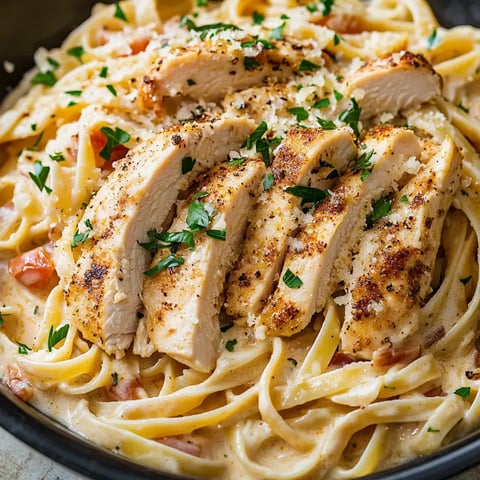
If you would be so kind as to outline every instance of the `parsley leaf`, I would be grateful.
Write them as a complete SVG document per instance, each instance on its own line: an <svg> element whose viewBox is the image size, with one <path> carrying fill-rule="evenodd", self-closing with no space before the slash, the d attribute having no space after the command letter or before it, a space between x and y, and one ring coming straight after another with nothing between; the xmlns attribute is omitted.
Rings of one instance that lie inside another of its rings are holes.
<svg viewBox="0 0 480 480"><path fill-rule="evenodd" d="M56 152L52 155L49 155L49 158L54 161L59 162L65 161L65 159L64 155L60 152Z"/></svg>
<svg viewBox="0 0 480 480"><path fill-rule="evenodd" d="M9 316L12 314L4 313L0 312L0 327L3 326L4 322L4 317ZM5 307L5 305L2 306Z"/></svg>
<svg viewBox="0 0 480 480"><path fill-rule="evenodd" d="M106 78L108 74L108 67L104 66L103 66L99 74L99 77L104 78Z"/></svg>
<svg viewBox="0 0 480 480"><path fill-rule="evenodd" d="M430 427L428 427L427 430L427 432L432 433L436 433L441 432L439 431L441 430Z"/></svg>
<svg viewBox="0 0 480 480"><path fill-rule="evenodd" d="M268 130L268 126L266 122L262 121L256 128L254 132L250 135L246 142L246 148L250 149L267 131Z"/></svg>
<svg viewBox="0 0 480 480"><path fill-rule="evenodd" d="M404 195L398 200L403 203L408 203L408 199L407 195Z"/></svg>
<svg viewBox="0 0 480 480"><path fill-rule="evenodd" d="M366 219L367 227L370 228L376 220L386 216L390 213L392 204L391 200L384 199L382 198L374 203L372 213L368 215Z"/></svg>
<svg viewBox="0 0 480 480"><path fill-rule="evenodd" d="M238 166L242 165L245 161L245 157L240 157L238 158L237 158L230 160L226 162L229 166Z"/></svg>
<svg viewBox="0 0 480 480"><path fill-rule="evenodd" d="M263 182L263 186L264 190L268 190L273 187L274 181L274 176L272 172L268 172L265 176Z"/></svg>
<svg viewBox="0 0 480 480"><path fill-rule="evenodd" d="M111 375L111 385L113 386L117 386L118 382L118 374L117 372L113 372Z"/></svg>
<svg viewBox="0 0 480 480"><path fill-rule="evenodd" d="M356 171L365 169L370 167L373 165L370 161L374 153L373 149L368 152L364 152L358 157L354 163L353 168Z"/></svg>
<svg viewBox="0 0 480 480"><path fill-rule="evenodd" d="M182 257L178 257L172 254L161 260L159 263L150 269L143 273L148 276L152 276L161 271L166 269L173 268L180 266L184 264L184 260Z"/></svg>
<svg viewBox="0 0 480 480"><path fill-rule="evenodd" d="M46 185L46 181L49 175L50 167L43 165L41 161L36 160L33 165L34 169L34 173L29 172L29 176L41 191L45 190L47 194L50 194L53 190Z"/></svg>
<svg viewBox="0 0 480 480"><path fill-rule="evenodd" d="M287 359L294 367L298 365L298 364L297 360L291 357L287 358Z"/></svg>
<svg viewBox="0 0 480 480"><path fill-rule="evenodd" d="M246 70L251 70L256 68L260 66L260 64L256 59L255 57L246 57L248 56L244 57L244 66Z"/></svg>
<svg viewBox="0 0 480 480"><path fill-rule="evenodd" d="M196 162L192 157L188 156L182 159L182 164L181 168L182 174L185 174L191 171L192 171L193 168Z"/></svg>
<svg viewBox="0 0 480 480"><path fill-rule="evenodd" d="M321 68L320 66L314 63L307 60L303 59L300 64L299 67L299 71L311 71L316 70Z"/></svg>
<svg viewBox="0 0 480 480"><path fill-rule="evenodd" d="M112 95L116 97L117 96L117 92L114 86L110 84L107 84L106 87L110 92Z"/></svg>
<svg viewBox="0 0 480 480"><path fill-rule="evenodd" d="M54 70L59 68L60 67L60 63L58 61L51 57L47 57L47 61L49 64Z"/></svg>
<svg viewBox="0 0 480 480"><path fill-rule="evenodd" d="M199 7L206 7L208 4L208 0L197 0L196 4L198 8Z"/></svg>
<svg viewBox="0 0 480 480"><path fill-rule="evenodd" d="M334 96L337 101L339 101L343 99L344 98L343 94L335 89L334 92Z"/></svg>
<svg viewBox="0 0 480 480"><path fill-rule="evenodd" d="M330 106L331 103L330 102L329 98L326 97L315 102L313 106L313 108L321 109Z"/></svg>
<svg viewBox="0 0 480 480"><path fill-rule="evenodd" d="M265 18L265 16L256 11L254 11L252 15L253 26L254 25L261 25L263 22Z"/></svg>
<svg viewBox="0 0 480 480"><path fill-rule="evenodd" d="M226 239L226 230L206 230L206 234L212 238L222 241L225 241Z"/></svg>
<svg viewBox="0 0 480 480"><path fill-rule="evenodd" d="M237 340L235 339L230 339L232 340L228 340L225 344L225 347L227 351L232 352L234 351L234 348L237 343Z"/></svg>
<svg viewBox="0 0 480 480"><path fill-rule="evenodd" d="M51 352L53 348L54 347L61 341L66 338L67 335L69 330L69 324L66 324L62 326L55 330L54 329L52 325L50 328L49 334L47 343L48 345L48 351Z"/></svg>
<svg viewBox="0 0 480 480"><path fill-rule="evenodd" d="M28 354L28 351L31 351L32 349L26 345L17 341L18 349L18 353L21 354Z"/></svg>
<svg viewBox="0 0 480 480"><path fill-rule="evenodd" d="M275 40L281 40L283 37L283 30L286 25L286 23L285 22L281 22L283 23L279 26L271 30L270 37L268 38Z"/></svg>
<svg viewBox="0 0 480 480"><path fill-rule="evenodd" d="M331 130L336 128L336 126L334 122L330 120L326 120L319 117L316 117L317 121L322 128L322 129L327 130Z"/></svg>
<svg viewBox="0 0 480 480"><path fill-rule="evenodd" d="M323 5L323 10L322 12L323 16L327 16L330 15L332 8L332 7L334 4L335 0L324 0L322 1Z"/></svg>
<svg viewBox="0 0 480 480"><path fill-rule="evenodd" d="M70 91L65 91L65 93L72 96L79 97L82 95L82 91L80 90L68 90Z"/></svg>
<svg viewBox="0 0 480 480"><path fill-rule="evenodd" d="M324 190L312 187L306 186L294 186L285 188L285 192L289 193L294 196L302 198L302 203L313 203L318 204L325 200L330 194L329 194L328 190Z"/></svg>
<svg viewBox="0 0 480 480"><path fill-rule="evenodd" d="M262 138L256 141L256 152L261 154L264 162L266 166L269 166L271 162L270 161L270 143L265 139Z"/></svg>
<svg viewBox="0 0 480 480"><path fill-rule="evenodd" d="M114 131L111 127L103 127L99 130L107 137L107 143L105 147L100 151L100 157L106 160L106 161L110 161L111 154L114 147L124 144L129 142L131 137L128 133L117 127Z"/></svg>
<svg viewBox="0 0 480 480"><path fill-rule="evenodd" d="M87 220L83 221L86 228L81 234L78 229L76 231L74 235L72 240L71 247L72 249L77 247L80 243L85 243L93 229L91 222L88 218Z"/></svg>
<svg viewBox="0 0 480 480"><path fill-rule="evenodd" d="M208 227L211 219L211 216L208 211L205 204L196 199L189 205L188 210L186 222L190 229L195 232Z"/></svg>
<svg viewBox="0 0 480 480"><path fill-rule="evenodd" d="M289 269L287 269L282 279L285 284L288 287L292 289L296 289L300 287L303 283L302 280Z"/></svg>
<svg viewBox="0 0 480 480"><path fill-rule="evenodd" d="M54 73L50 70L45 71L47 72L39 72L32 78L31 83L34 84L40 84L52 87L56 84L57 80Z"/></svg>
<svg viewBox="0 0 480 480"><path fill-rule="evenodd" d="M128 19L125 14L121 7L119 2L115 2L115 10L114 17L119 19L123 21L128 23Z"/></svg>
<svg viewBox="0 0 480 480"><path fill-rule="evenodd" d="M434 29L427 38L427 49L430 50L436 46L441 42L440 38L438 38L437 33L437 29Z"/></svg>
<svg viewBox="0 0 480 480"><path fill-rule="evenodd" d="M86 53L83 47L84 46L75 46L77 47L73 47L68 50L67 49L67 54L75 58L81 63L83 63L83 59L82 58L85 53Z"/></svg>
<svg viewBox="0 0 480 480"><path fill-rule="evenodd" d="M340 44L341 40L341 36L340 36L336 33L335 32L333 39L334 45L336 46Z"/></svg>
<svg viewBox="0 0 480 480"><path fill-rule="evenodd" d="M361 109L355 99L351 97L350 102L350 107L339 115L339 120L347 124L351 127L355 134L358 139L360 133L358 128L358 124L360 117Z"/></svg>
<svg viewBox="0 0 480 480"><path fill-rule="evenodd" d="M470 281L472 279L472 275L470 275L466 277L460 279L460 283L461 281L463 285L467 285Z"/></svg>
<svg viewBox="0 0 480 480"><path fill-rule="evenodd" d="M461 387L454 391L454 395L455 394L463 398L467 398L470 396L471 388L469 387Z"/></svg>
<svg viewBox="0 0 480 480"><path fill-rule="evenodd" d="M288 111L292 114L296 116L297 123L298 122L300 122L309 118L309 113L302 107L292 107L294 108L289 108Z"/></svg>
<svg viewBox="0 0 480 480"><path fill-rule="evenodd" d="M196 83L193 79L189 78L188 80L187 78L187 85L190 86L196 85Z"/></svg>

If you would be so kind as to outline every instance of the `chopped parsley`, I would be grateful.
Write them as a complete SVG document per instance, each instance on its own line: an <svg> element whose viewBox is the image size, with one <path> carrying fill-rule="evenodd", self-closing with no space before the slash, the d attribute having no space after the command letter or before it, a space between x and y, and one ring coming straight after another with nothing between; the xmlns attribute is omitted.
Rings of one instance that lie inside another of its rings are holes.
<svg viewBox="0 0 480 480"><path fill-rule="evenodd" d="M113 148L119 145L122 145L130 141L130 136L128 133L117 127L114 131L111 127L103 127L99 130L107 137L107 143L105 147L100 151L100 157L106 160L106 161L110 161L111 156Z"/></svg>
<svg viewBox="0 0 480 480"><path fill-rule="evenodd" d="M53 348L60 342L65 339L68 333L69 329L69 324L65 324L54 331L53 324L50 328L47 344L49 353Z"/></svg>
<svg viewBox="0 0 480 480"><path fill-rule="evenodd" d="M157 273L163 270L173 268L180 266L184 264L184 260L182 257L178 257L171 253L170 255L161 260L159 263L150 269L143 273L148 276L153 276Z"/></svg>
<svg viewBox="0 0 480 480"><path fill-rule="evenodd" d="M241 30L240 28L232 24L218 23L208 24L200 26L197 26L194 21L190 18L184 16L180 21L180 26L185 27L190 31L195 31L200 33L200 39L203 40L209 36L217 34L223 31L232 30Z"/></svg>
<svg viewBox="0 0 480 480"><path fill-rule="evenodd" d="M436 433L441 432L439 431L441 430L430 427L428 427L427 430L427 432L432 433Z"/></svg>
<svg viewBox="0 0 480 480"><path fill-rule="evenodd" d="M302 107L292 107L294 108L289 108L288 111L292 114L296 116L297 123L305 120L309 118L309 113Z"/></svg>
<svg viewBox="0 0 480 480"><path fill-rule="evenodd" d="M78 105L78 103L73 101L70 101L67 106L68 107L72 107Z"/></svg>
<svg viewBox="0 0 480 480"><path fill-rule="evenodd" d="M325 98L319 100L314 103L313 108L320 109L328 107L331 103L329 99L330 98L325 97Z"/></svg>
<svg viewBox="0 0 480 480"><path fill-rule="evenodd" d="M264 50L269 50L276 49L276 46L272 43L267 40L258 38L258 35L254 35L256 36L253 36L253 40L242 42L241 45L242 48L250 48L254 47L258 44L260 43L263 47Z"/></svg>
<svg viewBox="0 0 480 480"><path fill-rule="evenodd" d="M191 171L192 171L193 168L196 162L192 157L188 156L182 159L182 163L181 168L182 174L185 174Z"/></svg>
<svg viewBox="0 0 480 480"><path fill-rule="evenodd" d="M65 91L65 93L71 96L78 97L80 97L82 95L82 91L80 90L68 90L70 91Z"/></svg>
<svg viewBox="0 0 480 480"><path fill-rule="evenodd" d="M18 353L24 355L29 353L27 352L32 350L32 349L26 345L22 343L17 341L18 349Z"/></svg>
<svg viewBox="0 0 480 480"><path fill-rule="evenodd" d="M232 340L228 340L225 344L226 351L233 352L235 347L237 343L237 340L235 339L230 339Z"/></svg>
<svg viewBox="0 0 480 480"><path fill-rule="evenodd" d="M468 114L469 113L469 109L464 106L460 103L458 105L457 103L457 108L458 108Z"/></svg>
<svg viewBox="0 0 480 480"><path fill-rule="evenodd" d="M330 15L332 8L335 2L335 0L323 0L322 2L323 6L323 10L322 12L323 16L327 16Z"/></svg>
<svg viewBox="0 0 480 480"><path fill-rule="evenodd" d="M214 213L214 210L212 206L201 202L197 199L196 199L189 205L186 222L190 229L194 232L207 228Z"/></svg>
<svg viewBox="0 0 480 480"><path fill-rule="evenodd" d="M4 313L0 312L0 327L3 326L4 322L4 317L9 316L12 314ZM4 306L5 308L5 305Z"/></svg>
<svg viewBox="0 0 480 480"><path fill-rule="evenodd" d="M273 187L274 181L274 176L272 172L268 172L265 176L263 182L263 186L264 190L268 190Z"/></svg>
<svg viewBox="0 0 480 480"><path fill-rule="evenodd" d="M318 7L316 3L311 3L313 4L308 4L305 6L308 11L312 13L318 11Z"/></svg>
<svg viewBox="0 0 480 480"><path fill-rule="evenodd" d="M351 127L355 134L358 139L360 133L358 128L358 124L360 117L361 109L355 99L351 97L350 102L350 107L339 115L339 120L347 124Z"/></svg>
<svg viewBox="0 0 480 480"><path fill-rule="evenodd" d="M370 228L376 220L386 216L391 212L392 201L382 198L374 203L372 213L368 215L366 219L367 227Z"/></svg>
<svg viewBox="0 0 480 480"><path fill-rule="evenodd" d="M62 162L66 160L65 159L64 155L60 152L56 152L52 155L49 155L49 158L54 161L58 162Z"/></svg>
<svg viewBox="0 0 480 480"><path fill-rule="evenodd" d="M251 70L256 68L260 66L260 64L256 59L255 57L249 57L245 56L243 61L245 69L247 70Z"/></svg>
<svg viewBox="0 0 480 480"><path fill-rule="evenodd" d="M328 190L324 190L313 187L305 186L294 186L285 188L285 192L289 193L294 196L302 198L302 203L313 203L317 205L323 201L330 195Z"/></svg>
<svg viewBox="0 0 480 480"><path fill-rule="evenodd" d="M296 367L298 364L297 360L291 357L287 358L287 360L291 363L293 367Z"/></svg>
<svg viewBox="0 0 480 480"><path fill-rule="evenodd" d="M343 99L344 98L343 94L335 89L334 92L334 96L337 101L339 101Z"/></svg>
<svg viewBox="0 0 480 480"><path fill-rule="evenodd" d="M119 2L115 2L115 8L114 17L119 19L123 21L128 23L128 19L121 7Z"/></svg>
<svg viewBox="0 0 480 480"><path fill-rule="evenodd" d="M199 7L206 7L208 4L208 0L197 0L196 4L198 8Z"/></svg>
<svg viewBox="0 0 480 480"><path fill-rule="evenodd" d="M83 47L84 46L75 46L77 47L73 47L68 50L67 49L67 54L75 58L81 63L83 63L83 59L82 58L85 53L86 53Z"/></svg>
<svg viewBox="0 0 480 480"><path fill-rule="evenodd" d="M282 40L283 38L283 31L286 25L286 23L285 22L281 22L283 23L279 26L271 30L270 36L269 38L273 40Z"/></svg>
<svg viewBox="0 0 480 480"><path fill-rule="evenodd" d="M322 117L316 117L317 121L322 128L322 129L327 130L331 130L336 128L336 126L334 122L330 120L326 120L321 118Z"/></svg>
<svg viewBox="0 0 480 480"><path fill-rule="evenodd" d="M110 92L112 95L116 97L117 96L117 92L114 86L110 84L107 84L106 87Z"/></svg>
<svg viewBox="0 0 480 480"><path fill-rule="evenodd" d="M253 25L261 25L263 22L265 18L265 16L260 13L256 11L254 11L252 15L252 19Z"/></svg>
<svg viewBox="0 0 480 480"><path fill-rule="evenodd" d="M190 79L187 79L187 85L190 86L196 85L196 82L192 79L188 78Z"/></svg>
<svg viewBox="0 0 480 480"><path fill-rule="evenodd" d="M466 277L460 279L460 281L463 285L467 285L471 280L472 279L472 275L470 275Z"/></svg>
<svg viewBox="0 0 480 480"><path fill-rule="evenodd" d="M90 234L93 230L93 228L90 220L88 219L84 221L84 224L86 228L83 232L80 233L78 229L76 231L74 235L72 240L71 247L72 249L77 247L80 243L85 243L89 237Z"/></svg>
<svg viewBox="0 0 480 480"><path fill-rule="evenodd" d="M336 33L335 32L333 39L334 45L336 46L340 44L341 40L341 36L340 36Z"/></svg>
<svg viewBox="0 0 480 480"><path fill-rule="evenodd" d="M463 398L467 398L470 396L471 388L469 387L461 387L454 391L454 395L455 394Z"/></svg>
<svg viewBox="0 0 480 480"><path fill-rule="evenodd" d="M269 166L271 162L270 156L270 152L271 142L265 139L262 138L256 141L256 152L260 154L262 154L261 155L266 166Z"/></svg>
<svg viewBox="0 0 480 480"><path fill-rule="evenodd" d="M299 66L299 71L313 71L321 68L320 66L314 63L304 59L303 58Z"/></svg>
<svg viewBox="0 0 480 480"><path fill-rule="evenodd" d="M240 157L238 158L232 159L226 162L229 166L233 166L233 167L242 165L245 161L245 157Z"/></svg>
<svg viewBox="0 0 480 480"><path fill-rule="evenodd" d="M217 239L215 240L225 241L226 239L226 230L206 230L206 234L212 238Z"/></svg>
<svg viewBox="0 0 480 480"><path fill-rule="evenodd" d="M30 126L32 131L35 132L37 128L37 124L31 124Z"/></svg>
<svg viewBox="0 0 480 480"><path fill-rule="evenodd" d="M31 83L34 84L40 84L52 87L56 84L57 80L54 73L50 70L48 70L44 72L39 72L32 78Z"/></svg>
<svg viewBox="0 0 480 480"><path fill-rule="evenodd" d="M403 203L408 203L408 199L407 195L404 195L398 200Z"/></svg>
<svg viewBox="0 0 480 480"><path fill-rule="evenodd" d="M367 152L364 152L358 157L354 163L353 168L353 169L357 171L366 169L372 167L373 163L372 165L371 159L374 153L373 149Z"/></svg>
<svg viewBox="0 0 480 480"><path fill-rule="evenodd" d="M192 251L194 248L194 241L193 232L188 230L184 230L181 232L166 232L158 234L158 239L162 242L169 244L170 248L173 246L175 250L180 244L186 244Z"/></svg>
<svg viewBox="0 0 480 480"><path fill-rule="evenodd" d="M47 186L46 183L50 170L50 167L43 165L41 161L36 160L33 165L34 172L29 172L29 176L41 191L45 190L47 194L50 194L53 190Z"/></svg>
<svg viewBox="0 0 480 480"><path fill-rule="evenodd" d="M104 66L103 66L99 74L99 77L104 78L106 78L108 74L108 67Z"/></svg>
<svg viewBox="0 0 480 480"><path fill-rule="evenodd" d="M251 134L247 140L245 145L248 149L252 148L255 143L266 133L268 129L268 124L264 121L262 121L256 128L254 132Z"/></svg>
<svg viewBox="0 0 480 480"><path fill-rule="evenodd" d="M292 289L296 289L300 287L303 283L302 280L289 269L287 269L282 279L286 286Z"/></svg>
<svg viewBox="0 0 480 480"><path fill-rule="evenodd" d="M437 34L437 29L434 29L427 38L427 49L430 50L439 44L441 40L440 39Z"/></svg>
<svg viewBox="0 0 480 480"><path fill-rule="evenodd" d="M47 57L47 61L49 64L54 70L59 68L60 67L60 63L53 58L51 57Z"/></svg>

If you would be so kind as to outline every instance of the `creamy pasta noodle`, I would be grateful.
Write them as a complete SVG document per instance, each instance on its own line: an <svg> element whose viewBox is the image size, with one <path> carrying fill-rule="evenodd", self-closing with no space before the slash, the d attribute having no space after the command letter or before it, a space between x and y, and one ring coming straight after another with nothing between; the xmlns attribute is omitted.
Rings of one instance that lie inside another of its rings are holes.
<svg viewBox="0 0 480 480"><path fill-rule="evenodd" d="M5 102L0 120L1 164L0 187L0 370L3 381L16 395L95 443L150 467L194 477L238 479L354 478L433 452L479 427L480 420L478 240L480 233L480 32L472 27L441 28L424 0L270 0L178 1L128 0L95 7L90 18L73 32L59 49L36 51L36 67Z"/></svg>

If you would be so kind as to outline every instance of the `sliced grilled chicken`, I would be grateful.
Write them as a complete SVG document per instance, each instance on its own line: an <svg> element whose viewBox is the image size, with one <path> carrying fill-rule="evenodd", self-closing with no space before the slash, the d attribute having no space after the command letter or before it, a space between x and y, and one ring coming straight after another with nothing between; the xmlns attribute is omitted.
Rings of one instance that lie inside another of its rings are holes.
<svg viewBox="0 0 480 480"><path fill-rule="evenodd" d="M356 149L348 129L325 131L318 129L298 129L289 132L276 153L272 166L275 182L272 188L263 194L250 222L241 256L234 270L230 273L226 307L229 314L240 317L258 313L262 308L266 299L273 289L283 262L290 235L296 229L301 213L299 209L301 200L284 191L285 187L297 185L309 185L327 177L335 169L341 172L356 155Z"/></svg>
<svg viewBox="0 0 480 480"><path fill-rule="evenodd" d="M306 59L317 65L323 65L322 51L316 51L310 43L304 44L298 42L294 45L287 41L274 41L269 43L275 47L267 50L261 43L254 43L250 37L246 37L244 42L232 41L219 38L206 39L196 44L174 49L154 63L140 85L139 102L145 108L151 108L160 105L164 97L186 96L195 99L203 99L209 101L218 101L228 93L263 84L268 77L280 81L290 79L293 73L299 71L301 62ZM250 41L253 47L241 47Z"/></svg>
<svg viewBox="0 0 480 480"><path fill-rule="evenodd" d="M133 151L113 171L87 207L79 228L89 239L78 245L79 255L73 275L65 290L65 296L69 317L79 329L85 338L95 343L109 353L121 356L131 343L138 321L136 314L140 304L140 296L143 280L143 273L148 263L148 253L136 243L145 240L147 231L155 227L160 228L180 191L188 187L196 176L227 158L229 151L239 148L251 132L251 123L245 120L220 118L199 123L179 125L166 129L153 140ZM182 165L186 157L191 157L195 162L191 171L182 175Z"/></svg>
<svg viewBox="0 0 480 480"><path fill-rule="evenodd" d="M353 272L349 286L349 301L346 306L345 319L341 334L342 350L361 358L371 359L375 351L384 348L395 348L419 327L418 312L430 290L430 282L445 216L458 185L462 158L452 140L449 136L441 146L441 150L434 156L418 175L408 182L404 188L395 196L391 213L378 221L362 239L358 253L353 264Z"/></svg>
<svg viewBox="0 0 480 480"><path fill-rule="evenodd" d="M185 201L169 231L180 232L191 227L191 218L192 205L196 205L195 209L210 212L212 219L206 230L194 234L195 244L193 250L184 244L176 251L175 256L182 259L179 266L165 269L147 278L144 285L143 296L147 314L147 329L156 349L197 370L207 372L214 368L218 353L220 331L218 317L222 303L221 298L227 273L240 252L240 244L245 231L250 211L260 190L259 186L265 174L265 165L261 161L251 160L239 167L233 167L223 164L215 168L202 179L198 191L208 194L198 199L198 193ZM152 268L167 257L165 252L161 250L152 261ZM212 238L210 231L225 231L225 240Z"/></svg>
<svg viewBox="0 0 480 480"><path fill-rule="evenodd" d="M347 88L344 95L358 97L358 102L361 107L361 118L366 119L387 112L396 115L400 110L416 107L431 100L436 96L440 95L442 86L441 78L425 58L421 55L408 52L398 52L387 57L369 61L358 70L346 79ZM362 91L359 95L355 91Z"/></svg>
<svg viewBox="0 0 480 480"><path fill-rule="evenodd" d="M334 264L340 269L349 271L350 251L357 242L364 226L365 217L372 200L378 198L391 189L395 184L412 166L411 158L420 156L421 148L416 136L409 130L384 126L371 130L364 139L365 149L353 169L343 176L332 190L331 195L315 210L312 221L304 226L289 247L278 286L269 299L256 323L258 330L270 335L290 336L300 331L308 325L314 313L322 310L328 297L335 287L332 271ZM302 283L292 288L288 281L283 280L288 271L297 276Z"/></svg>

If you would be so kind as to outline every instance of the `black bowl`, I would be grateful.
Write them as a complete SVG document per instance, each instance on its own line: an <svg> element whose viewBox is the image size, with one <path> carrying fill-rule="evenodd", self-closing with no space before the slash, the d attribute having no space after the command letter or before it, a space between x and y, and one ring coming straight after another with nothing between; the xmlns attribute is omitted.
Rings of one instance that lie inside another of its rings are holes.
<svg viewBox="0 0 480 480"><path fill-rule="evenodd" d="M162 474L156 470L143 466L95 445L67 429L29 405L19 400L5 387L0 382L0 426L31 447L54 460L95 480L178 480L185 477ZM0 99L15 85L19 82L24 72L33 66L32 55L38 46L50 48L57 46L75 26L88 17L91 7L97 0L48 0L43 2L36 0L0 0L0 70L5 60L14 63L16 69L12 74L0 73ZM431 455L415 459L399 467L368 476L363 480L442 480L480 463L480 430ZM465 0L430 0L442 25L449 27L461 24L480 26L480 2ZM112 0L102 0L110 4Z"/></svg>

